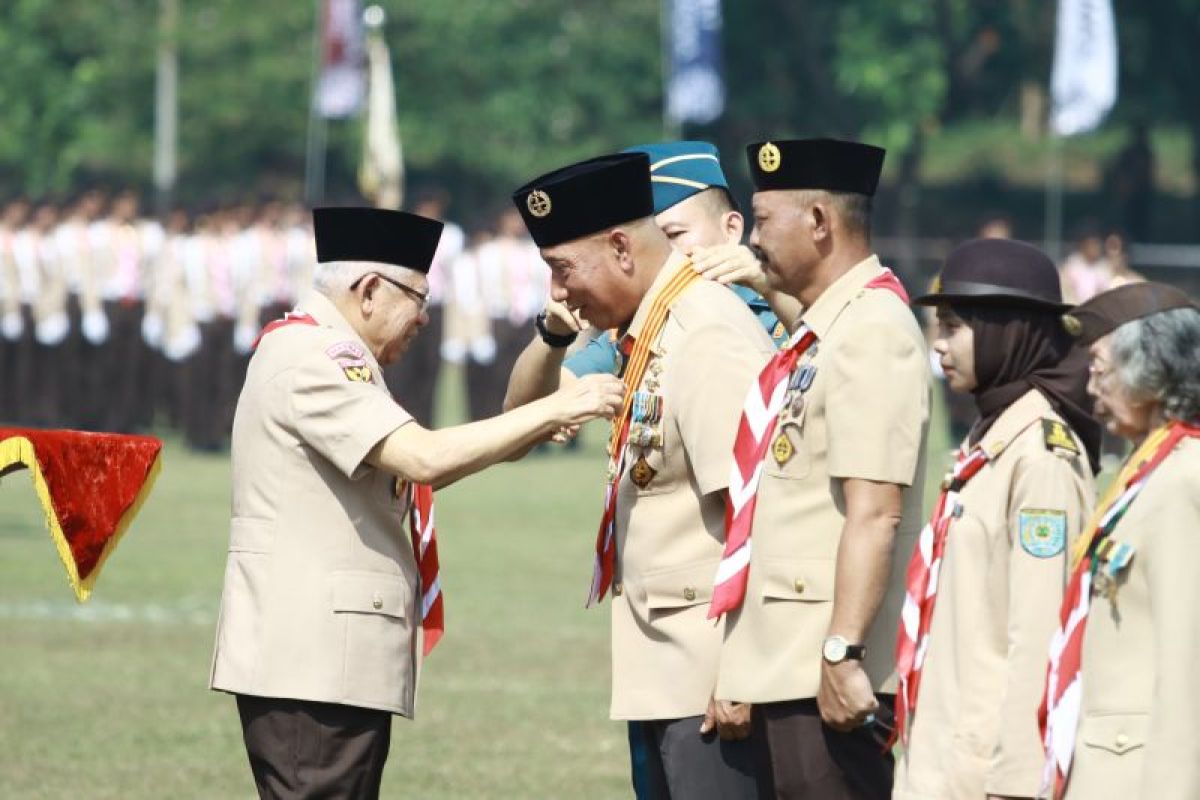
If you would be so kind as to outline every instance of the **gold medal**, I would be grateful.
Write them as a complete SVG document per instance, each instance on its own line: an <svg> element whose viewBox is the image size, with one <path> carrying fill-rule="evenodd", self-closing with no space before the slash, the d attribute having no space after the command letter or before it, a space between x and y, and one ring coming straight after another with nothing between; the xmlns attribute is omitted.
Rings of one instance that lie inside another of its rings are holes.
<svg viewBox="0 0 1200 800"><path fill-rule="evenodd" d="M794 447L785 429L778 434L771 447L772 454L778 465L782 467L791 459L795 452Z"/></svg>

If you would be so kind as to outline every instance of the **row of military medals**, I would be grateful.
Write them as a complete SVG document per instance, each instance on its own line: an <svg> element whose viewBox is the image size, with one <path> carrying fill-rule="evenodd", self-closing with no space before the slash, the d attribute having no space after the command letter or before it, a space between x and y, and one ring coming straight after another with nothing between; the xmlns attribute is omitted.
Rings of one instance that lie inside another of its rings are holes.
<svg viewBox="0 0 1200 800"><path fill-rule="evenodd" d="M771 454L778 466L783 467L795 454L797 444L801 441L800 418L804 409L805 399L804 393L811 387L818 368L810 361L816 355L818 347L814 342L805 355L806 361L791 372L783 407L780 413L778 427L779 431L771 445Z"/></svg>
<svg viewBox="0 0 1200 800"><path fill-rule="evenodd" d="M664 399L658 392L661 378L662 362L655 357L646 367L647 373L641 388L635 391L632 402L628 445L640 448L640 453L629 472L631 481L640 489L645 489L657 474L646 458L646 448L661 448L663 444Z"/></svg>

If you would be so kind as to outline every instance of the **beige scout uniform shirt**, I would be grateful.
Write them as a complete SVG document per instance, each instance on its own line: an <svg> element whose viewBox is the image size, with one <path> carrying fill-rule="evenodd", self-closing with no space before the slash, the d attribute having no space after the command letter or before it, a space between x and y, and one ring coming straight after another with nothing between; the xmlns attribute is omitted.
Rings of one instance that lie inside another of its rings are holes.
<svg viewBox="0 0 1200 800"><path fill-rule="evenodd" d="M1072 769L1066 792L1066 800L1194 800L1200 797L1200 735L1196 734L1200 711L1200 694L1196 687L1197 665L1200 661L1200 512L1200 440L1187 439L1159 466L1113 531L1111 539L1131 545L1135 551L1129 566L1117 573L1117 590L1111 598L1093 594L1082 654L1082 704Z"/></svg>
<svg viewBox="0 0 1200 800"><path fill-rule="evenodd" d="M749 308L732 292L717 283L696 280L675 302L657 341L652 344L653 355L640 388L663 397L662 446L630 446L626 471L619 483L617 509L617 584L612 596L612 716L617 719L674 719L703 714L716 684L722 626L706 618L716 570L723 551L725 494L731 464L733 443L747 389L773 353L774 346ZM663 268L627 331L637 338L648 313L651 299L681 263L683 256L673 255ZM631 478L640 457L655 474L641 489Z"/></svg>
<svg viewBox="0 0 1200 800"><path fill-rule="evenodd" d="M818 689L822 646L831 619L837 553L845 520L845 503L839 479L855 478L903 485L903 516L897 531L891 574L884 599L867 638L866 669L878 691L891 676L898 619L903 600L906 565L920 527L926 431L929 413L930 372L925 341L909 307L890 290L864 288L884 271L873 255L836 280L801 317L819 338L797 365L817 370L798 410L789 399L775 431L789 436L790 456L781 465L772 445L765 459L751 538L753 546L746 594L741 608L728 615L717 695L721 699L759 703L815 697Z"/></svg>
<svg viewBox="0 0 1200 800"><path fill-rule="evenodd" d="M230 542L210 687L233 693L337 703L413 715L416 672L415 639L419 574L403 523L405 510L395 494L396 478L362 463L377 442L412 419L388 394L378 364L331 301L313 292L300 305L320 326L293 324L266 334L251 361L235 417L232 438L232 516Z"/></svg>
<svg viewBox="0 0 1200 800"><path fill-rule="evenodd" d="M1040 787L1045 758L1036 719L1044 688L1046 659L1066 582L1069 547L1090 515L1094 490L1091 472L1081 443L1073 437L1074 449L1048 447L1045 419L1062 431L1070 431L1041 393L1032 389L1002 413L980 441L991 459L965 486L960 496L962 515L951 521L908 752L897 766L894 798L906 800L979 800L987 793L1033 798Z"/></svg>

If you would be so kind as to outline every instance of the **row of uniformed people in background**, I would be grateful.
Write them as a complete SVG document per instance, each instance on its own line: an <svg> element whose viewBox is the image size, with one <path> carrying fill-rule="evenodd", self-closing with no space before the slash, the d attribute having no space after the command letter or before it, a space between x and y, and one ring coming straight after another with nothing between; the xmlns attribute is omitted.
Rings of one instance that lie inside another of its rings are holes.
<svg viewBox="0 0 1200 800"><path fill-rule="evenodd" d="M179 209L170 213L163 224L140 215L137 194L125 191L110 199L93 189L64 205L13 198L0 211L0 421L8 424L130 432L148 428L160 412L198 449L218 449L226 442L248 355L261 326L290 309L311 283L315 263L309 214L305 208L277 202L217 209L193 216ZM423 338L412 360L425 368L416 392L401 366L387 376L393 388L408 386L407 408L427 423L432 415L434 386L440 361L465 362L470 416L475 420L499 412L508 372L523 342L518 336L544 304L549 282L547 270L513 211L500 215L495 235L479 234L476 246L464 247L462 230L449 225L431 275L431 314L439 324ZM432 190L418 201L418 211L437 218L445 214L445 196ZM444 337L435 330L445 318Z"/></svg>

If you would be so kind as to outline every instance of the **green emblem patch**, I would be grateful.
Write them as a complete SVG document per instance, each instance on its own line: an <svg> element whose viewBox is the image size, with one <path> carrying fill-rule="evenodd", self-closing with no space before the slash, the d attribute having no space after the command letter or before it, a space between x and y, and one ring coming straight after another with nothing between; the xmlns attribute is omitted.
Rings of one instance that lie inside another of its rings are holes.
<svg viewBox="0 0 1200 800"><path fill-rule="evenodd" d="M1066 513L1060 510L1024 509L1019 512L1019 536L1021 547L1032 556L1040 558L1051 558L1063 552L1066 542Z"/></svg>

